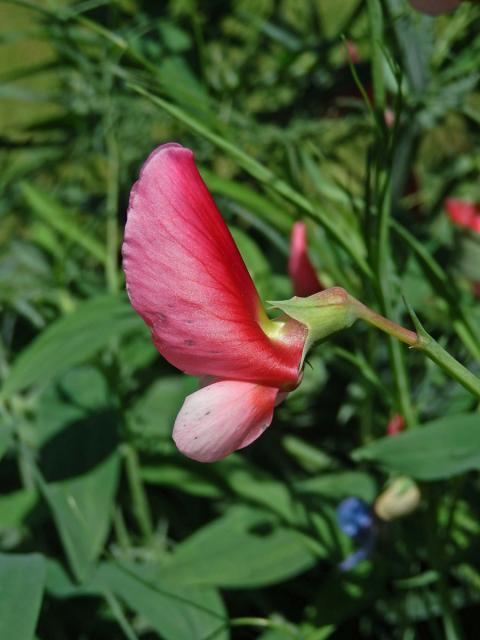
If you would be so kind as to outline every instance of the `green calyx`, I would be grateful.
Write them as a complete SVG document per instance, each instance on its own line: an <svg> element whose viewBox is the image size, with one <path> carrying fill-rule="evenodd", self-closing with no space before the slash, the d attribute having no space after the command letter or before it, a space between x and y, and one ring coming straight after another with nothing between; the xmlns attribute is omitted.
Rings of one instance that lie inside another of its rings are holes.
<svg viewBox="0 0 480 640"><path fill-rule="evenodd" d="M351 326L358 316L354 305L349 295L343 288L334 287L305 298L295 297L285 301L268 301L271 306L279 309L291 318L306 326L308 330L308 334L305 344L304 357L312 344L327 337L336 332Z"/></svg>

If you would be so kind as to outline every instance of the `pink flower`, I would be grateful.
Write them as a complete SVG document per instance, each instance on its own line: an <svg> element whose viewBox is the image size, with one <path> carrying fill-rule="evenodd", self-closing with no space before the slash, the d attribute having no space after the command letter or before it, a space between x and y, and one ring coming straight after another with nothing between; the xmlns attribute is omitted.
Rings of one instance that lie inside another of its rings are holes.
<svg viewBox="0 0 480 640"><path fill-rule="evenodd" d="M306 297L325 289L317 275L308 255L307 238L307 231L305 223L301 222L296 222L293 226L291 236L290 254L288 268L290 277L293 284L295 296Z"/></svg>
<svg viewBox="0 0 480 640"><path fill-rule="evenodd" d="M192 151L173 143L159 147L149 156L131 193L123 249L127 289L132 305L150 328L155 347L171 364L189 374L208 378L209 384L187 397L175 421L173 436L177 446L188 457L204 462L218 460L254 441L271 423L275 404L300 383L300 369L307 327L289 318L273 321L268 318L236 245L195 165Z"/></svg>
<svg viewBox="0 0 480 640"><path fill-rule="evenodd" d="M450 12L457 8L460 4L462 0L410 0L410 3L416 10L431 16L436 16L441 14Z"/></svg>
<svg viewBox="0 0 480 640"><path fill-rule="evenodd" d="M477 233L480 233L480 206L474 203L468 201L455 198L448 198L445 202L446 209L451 220L460 227L468 228Z"/></svg>
<svg viewBox="0 0 480 640"><path fill-rule="evenodd" d="M396 435L405 429L405 420L403 416L399 414L394 414L389 421L387 427L387 435L392 436Z"/></svg>

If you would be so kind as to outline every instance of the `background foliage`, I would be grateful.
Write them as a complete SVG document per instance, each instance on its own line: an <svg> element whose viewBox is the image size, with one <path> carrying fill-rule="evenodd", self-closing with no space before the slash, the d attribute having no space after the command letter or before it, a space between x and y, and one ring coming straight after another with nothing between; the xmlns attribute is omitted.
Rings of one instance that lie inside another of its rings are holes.
<svg viewBox="0 0 480 640"><path fill-rule="evenodd" d="M480 372L480 308L471 285L480 280L480 238L452 226L441 205L448 194L480 201L480 90L480 7L465 2L454 14L433 20L413 12L403 0L255 0L206 1L86 0L79 2L0 2L0 218L0 487L0 639L164 640L414 638L475 638L480 596L479 518L480 416L476 399L422 357L359 324L318 347L311 355L303 383L277 411L274 424L255 445L213 466L183 459L171 443L172 422L185 396L196 388L196 381L180 374L159 357L125 296L119 253L129 190L145 157L157 144L174 139L194 149L205 178L231 228L263 298L282 299L292 294L286 271L289 231L295 218L308 220L312 259L326 285L337 285L408 326L403 295L432 334L473 371ZM377 524L377 544L370 558L346 573L337 566L352 550L352 541L338 529L334 510L343 498L355 495L370 503L398 473L418 480L422 503L407 519ZM407 419L408 433L386 438L386 423L398 412ZM394 114L394 125L385 124L385 109Z"/></svg>

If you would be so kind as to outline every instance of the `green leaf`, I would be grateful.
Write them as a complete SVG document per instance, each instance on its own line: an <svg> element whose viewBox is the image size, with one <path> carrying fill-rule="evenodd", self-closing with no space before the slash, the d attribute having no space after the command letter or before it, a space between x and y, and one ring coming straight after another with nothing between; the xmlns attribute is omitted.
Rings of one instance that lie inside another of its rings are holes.
<svg viewBox="0 0 480 640"><path fill-rule="evenodd" d="M294 487L301 493L319 495L323 496L332 500L339 501L349 496L356 496L368 502L372 502L376 496L377 492L377 488L376 483L373 478L364 472L354 471L340 471L335 473L326 474L308 479L297 483Z"/></svg>
<svg viewBox="0 0 480 640"><path fill-rule="evenodd" d="M163 572L158 565L146 565L104 563L100 566L94 581L100 588L105 585L132 610L138 614L165 640L191 640L195 638L222 640L228 640L229 635L226 629L228 622L222 600L216 591L212 589L193 587L178 584L175 578L171 580L163 578Z"/></svg>
<svg viewBox="0 0 480 640"><path fill-rule="evenodd" d="M118 338L134 331L138 331L142 326L141 320L134 312L124 296L105 295L80 303L75 311L55 321L23 350L14 362L2 393L7 396L33 385L42 385L63 373L72 367L89 359L100 349L108 345L113 338Z"/></svg>
<svg viewBox="0 0 480 640"><path fill-rule="evenodd" d="M49 507L72 571L78 580L85 580L91 571L108 535L119 474L119 462L117 432L119 417L105 379L98 370L89 365L71 370L43 396L36 427L41 445L37 476L41 491Z"/></svg>
<svg viewBox="0 0 480 640"><path fill-rule="evenodd" d="M89 474L61 483L49 483L41 482L41 488L50 509L71 568L75 576L81 581L86 579L91 571L95 561L101 551L109 529L112 504L118 478L118 456L114 455Z"/></svg>
<svg viewBox="0 0 480 640"><path fill-rule="evenodd" d="M57 201L37 187L27 182L21 182L20 187L25 198L34 213L40 217L58 232L66 238L79 245L99 262L105 264L107 260L106 250L102 244L84 230L80 226L75 218L75 214L61 206Z"/></svg>
<svg viewBox="0 0 480 640"><path fill-rule="evenodd" d="M33 640L43 594L46 575L46 569L44 557L39 554L13 555L0 554L0 639Z"/></svg>
<svg viewBox="0 0 480 640"><path fill-rule="evenodd" d="M373 461L387 470L407 475L420 480L439 480L480 468L480 415L460 414L455 416L450 416L433 421L415 429L390 437L382 438L353 452L352 457L357 461Z"/></svg>
<svg viewBox="0 0 480 640"><path fill-rule="evenodd" d="M141 471L141 477L145 482L161 486L172 487L179 491L195 496L209 498L216 498L221 497L223 493L217 479L208 477L208 473L204 473L203 468L199 469L199 465L190 465L187 461L175 464L171 462L163 460L151 465L143 465Z"/></svg>
<svg viewBox="0 0 480 640"><path fill-rule="evenodd" d="M178 545L170 562L163 569L163 574L186 584L220 586L227 588L238 588L259 587L283 581L312 567L315 563L316 559L307 539L297 531L280 525L277 520L264 512L241 507L231 510L225 515L202 528L185 541Z"/></svg>
<svg viewBox="0 0 480 640"><path fill-rule="evenodd" d="M292 225L293 217L277 205L273 203L266 197L259 194L249 187L237 181L230 180L220 176L204 168L201 168L201 174L211 191L227 197L233 200L246 208L285 234L289 233Z"/></svg>
<svg viewBox="0 0 480 640"><path fill-rule="evenodd" d="M34 507L38 500L38 493L32 489L24 489L16 491L0 496L0 530L19 526Z"/></svg>
<svg viewBox="0 0 480 640"><path fill-rule="evenodd" d="M383 60L383 54L382 50L383 42L383 22L382 7L379 0L367 0L367 4L370 28L372 53L372 68L373 86L375 102L375 107L378 111L383 113L385 105L385 89L382 66Z"/></svg>
<svg viewBox="0 0 480 640"><path fill-rule="evenodd" d="M11 429L7 424L2 424L0 427L0 460L5 454L9 448L13 440L13 434Z"/></svg>
<svg viewBox="0 0 480 640"><path fill-rule="evenodd" d="M40 481L42 492L49 506L72 571L79 581L83 581L90 575L95 562L101 551L109 530L113 501L118 481L119 459L118 454L113 454L104 462L85 475L60 483L47 483Z"/></svg>
<svg viewBox="0 0 480 640"><path fill-rule="evenodd" d="M171 434L174 422L186 396L198 389L198 379L182 375L172 375L160 378L151 385L144 394L135 404L128 413L128 421L129 429L137 436L154 447L156 442L168 440L171 444Z"/></svg>

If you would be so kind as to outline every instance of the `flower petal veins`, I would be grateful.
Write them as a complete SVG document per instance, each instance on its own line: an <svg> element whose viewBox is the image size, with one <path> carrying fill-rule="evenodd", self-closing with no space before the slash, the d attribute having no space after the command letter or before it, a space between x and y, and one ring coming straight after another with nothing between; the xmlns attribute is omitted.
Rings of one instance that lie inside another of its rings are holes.
<svg viewBox="0 0 480 640"><path fill-rule="evenodd" d="M305 336L301 329L271 339L263 330L277 325L267 318L255 288L233 239L195 165L192 151L172 142L157 148L146 161L130 198L123 253L128 292L133 306L149 326L157 349L171 364L192 375L207 375L248 381L275 386L296 384Z"/></svg>

